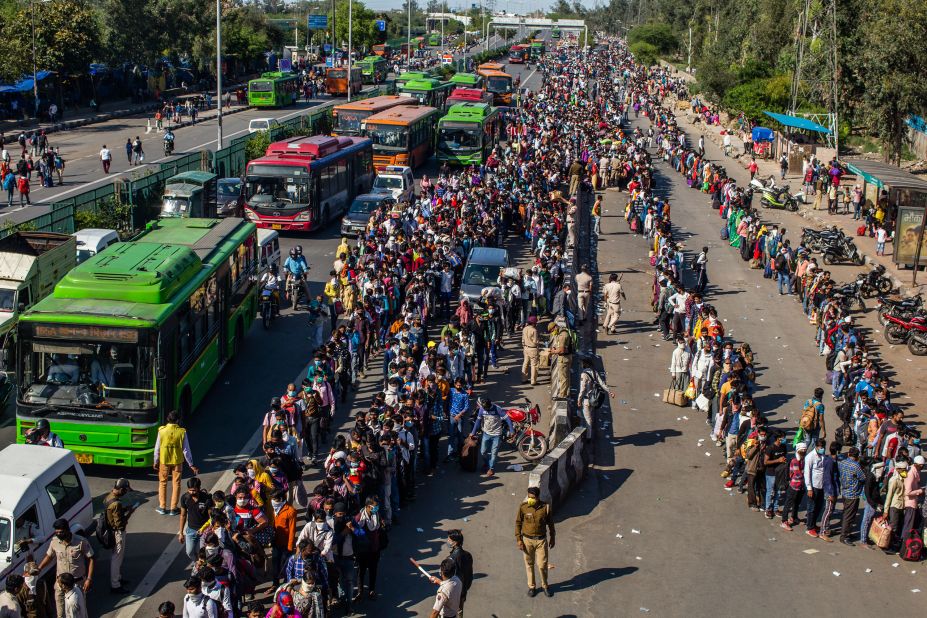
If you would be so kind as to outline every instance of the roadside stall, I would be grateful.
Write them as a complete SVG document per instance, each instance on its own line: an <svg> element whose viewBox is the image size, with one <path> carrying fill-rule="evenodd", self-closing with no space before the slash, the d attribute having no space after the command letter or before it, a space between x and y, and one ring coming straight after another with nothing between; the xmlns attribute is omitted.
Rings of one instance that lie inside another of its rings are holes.
<svg viewBox="0 0 927 618"><path fill-rule="evenodd" d="M788 157L788 174L799 174L803 172L804 161L817 153L818 145L817 140L818 136L826 136L832 133L829 129L807 118L785 114L763 111L764 114L783 127L775 135L773 150L773 156L778 157L785 152Z"/></svg>
<svg viewBox="0 0 927 618"><path fill-rule="evenodd" d="M772 157L772 150L774 138L774 131L768 128L756 126L752 129L751 134L753 155L758 158L767 159Z"/></svg>

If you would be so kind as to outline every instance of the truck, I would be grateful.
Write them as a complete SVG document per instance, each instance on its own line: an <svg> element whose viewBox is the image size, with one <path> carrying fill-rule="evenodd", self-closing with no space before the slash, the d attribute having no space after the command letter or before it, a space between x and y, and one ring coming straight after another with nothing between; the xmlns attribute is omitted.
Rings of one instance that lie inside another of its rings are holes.
<svg viewBox="0 0 927 618"><path fill-rule="evenodd" d="M58 233L17 231L0 240L0 339L2 346L0 353L0 366L5 367L10 365L16 323L20 314L50 294L56 284L77 264L77 240L74 236Z"/></svg>
<svg viewBox="0 0 927 618"><path fill-rule="evenodd" d="M217 218L217 201L218 179L217 175L209 172L192 171L178 174L166 180L163 196L160 218Z"/></svg>

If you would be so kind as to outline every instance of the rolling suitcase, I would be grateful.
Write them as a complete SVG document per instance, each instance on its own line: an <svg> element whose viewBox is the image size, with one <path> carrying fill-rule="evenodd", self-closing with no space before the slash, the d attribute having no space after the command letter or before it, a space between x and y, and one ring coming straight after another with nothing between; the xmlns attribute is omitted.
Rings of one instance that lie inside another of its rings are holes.
<svg viewBox="0 0 927 618"><path fill-rule="evenodd" d="M473 472L477 471L479 443L476 437L467 436L464 440L460 453L460 466L464 471Z"/></svg>

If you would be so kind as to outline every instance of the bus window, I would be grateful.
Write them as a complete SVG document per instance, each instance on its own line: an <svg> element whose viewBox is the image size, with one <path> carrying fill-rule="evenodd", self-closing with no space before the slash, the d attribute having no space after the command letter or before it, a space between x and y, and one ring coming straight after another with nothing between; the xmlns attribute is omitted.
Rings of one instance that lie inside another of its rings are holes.
<svg viewBox="0 0 927 618"><path fill-rule="evenodd" d="M372 140L374 145L378 145L391 148L404 148L408 142L408 127L388 125L380 125L372 127L368 126L367 131L367 136Z"/></svg>

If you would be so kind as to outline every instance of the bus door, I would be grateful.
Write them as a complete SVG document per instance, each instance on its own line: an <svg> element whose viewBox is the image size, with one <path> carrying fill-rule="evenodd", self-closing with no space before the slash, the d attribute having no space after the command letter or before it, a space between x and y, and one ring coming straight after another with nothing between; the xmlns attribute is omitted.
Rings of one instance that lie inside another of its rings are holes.
<svg viewBox="0 0 927 618"><path fill-rule="evenodd" d="M228 264L224 263L218 270L215 276L215 280L217 285L216 294L218 301L219 327L220 329L218 341L219 365L223 365L229 360L229 304L228 300L230 293L230 270Z"/></svg>

